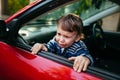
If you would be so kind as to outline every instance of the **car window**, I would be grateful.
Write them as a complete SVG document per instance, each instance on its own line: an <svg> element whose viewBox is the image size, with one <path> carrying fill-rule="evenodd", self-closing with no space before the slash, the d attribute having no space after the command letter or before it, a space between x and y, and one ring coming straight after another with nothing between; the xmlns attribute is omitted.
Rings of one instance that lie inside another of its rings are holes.
<svg viewBox="0 0 120 80"><path fill-rule="evenodd" d="M68 4L64 6L57 9L53 10L50 12L41 16L40 16L33 20L23 26L19 32L19 33L24 39L28 41L30 37L31 39L34 38L36 37L34 36L39 36L44 34L44 36L49 34L49 35L51 34L52 36L55 35L56 27L57 26L56 23L57 19L66 14L70 13L74 13L78 15L82 18L83 21L90 18L90 17L95 15L101 12L114 6L115 6L117 5L107 0L103 1L105 2L100 2L100 6L97 6L90 1L92 0L79 0L76 2L74 2L70 4ZM39 37L35 38L38 39L38 38L40 39ZM104 23L104 18L103 21ZM45 40L48 41L50 40ZM48 37L47 35L46 37Z"/></svg>
<svg viewBox="0 0 120 80"><path fill-rule="evenodd" d="M85 10L83 11L82 12L81 16L83 20L84 20L92 16L96 15L96 14L101 12L114 6L115 6L117 5L109 1L105 1L100 3L97 5L101 5L99 6L98 7L93 4L91 4L91 6Z"/></svg>
<svg viewBox="0 0 120 80"><path fill-rule="evenodd" d="M81 0L80 1L70 4L56 10L45 15L40 18L41 19L46 20L44 19L49 20L56 20L60 17L66 14L70 13L74 13L78 15L80 15L80 17L84 20L90 17L91 16L92 16L102 11L107 9L116 5L117 4L113 4L113 3L108 1L102 2L101 3L100 7L97 8L94 4L91 3L91 0L85 0L88 2L85 3Z"/></svg>

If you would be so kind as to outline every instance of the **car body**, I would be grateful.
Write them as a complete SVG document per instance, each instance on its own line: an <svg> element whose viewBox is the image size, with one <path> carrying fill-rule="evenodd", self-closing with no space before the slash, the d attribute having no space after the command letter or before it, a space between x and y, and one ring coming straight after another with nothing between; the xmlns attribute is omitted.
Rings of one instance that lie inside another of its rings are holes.
<svg viewBox="0 0 120 80"><path fill-rule="evenodd" d="M19 11L12 16L3 21L2 19L0 22L0 49L1 47L0 54L0 79L5 80L49 80L101 80L119 80L120 78L120 68L119 70L120 64L119 65L120 49L119 43L120 37L120 33L111 32L103 31L101 27L101 21L100 19L110 14L114 13L119 12L120 8L119 4L120 1L118 0L117 4L115 4L115 8L113 12L110 12L105 15L97 16L90 17L83 19L84 25L84 29L83 33L85 34L85 39L83 40L86 44L91 54L95 60L95 65L93 66L89 66L86 72L80 72L82 73L75 72L72 68L73 62L68 61L67 59L52 53L43 51L39 52L38 55L32 55L30 50L33 44L37 42L45 43L47 42L55 35L56 31L56 20L52 19L52 21L48 21L51 19L51 16L56 18L56 19L62 15L58 14L57 14L52 16L49 12L53 12L58 9L66 5L81 1L85 1L83 0L36 0L36 1L30 4ZM46 17L43 15L48 14L50 17L50 19ZM49 20L43 21L45 20L42 20L44 17ZM93 4L97 5L95 4L97 3L93 0ZM58 15L57 18L56 17L56 15ZM39 16L41 17L43 18L39 18ZM98 1L100 0L95 0ZM67 11L66 14L68 13ZM103 13L104 14L107 12Z"/></svg>

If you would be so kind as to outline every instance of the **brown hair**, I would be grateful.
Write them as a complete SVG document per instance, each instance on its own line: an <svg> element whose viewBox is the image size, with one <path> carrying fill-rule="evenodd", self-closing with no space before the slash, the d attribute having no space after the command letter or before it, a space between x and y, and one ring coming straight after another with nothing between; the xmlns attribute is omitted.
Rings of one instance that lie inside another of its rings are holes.
<svg viewBox="0 0 120 80"><path fill-rule="evenodd" d="M63 30L71 32L75 31L79 34L77 35L81 35L83 28L83 24L81 19L78 15L72 14L66 14L68 15L63 16L58 20L58 24Z"/></svg>

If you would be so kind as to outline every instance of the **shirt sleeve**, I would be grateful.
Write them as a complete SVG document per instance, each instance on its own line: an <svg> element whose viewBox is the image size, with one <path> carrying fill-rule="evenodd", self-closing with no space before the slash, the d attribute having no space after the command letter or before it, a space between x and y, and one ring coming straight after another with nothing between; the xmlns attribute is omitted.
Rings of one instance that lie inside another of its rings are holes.
<svg viewBox="0 0 120 80"><path fill-rule="evenodd" d="M49 52L55 52L55 38L52 39L45 45L48 49Z"/></svg>

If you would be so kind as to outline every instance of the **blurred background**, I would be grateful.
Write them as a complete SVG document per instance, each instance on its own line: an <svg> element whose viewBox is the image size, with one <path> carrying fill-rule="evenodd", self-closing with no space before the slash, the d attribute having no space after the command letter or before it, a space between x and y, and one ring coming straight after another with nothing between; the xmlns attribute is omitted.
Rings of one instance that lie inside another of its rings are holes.
<svg viewBox="0 0 120 80"><path fill-rule="evenodd" d="M34 1L36 0L0 0L0 19L5 19L11 15L16 12L20 9Z"/></svg>

